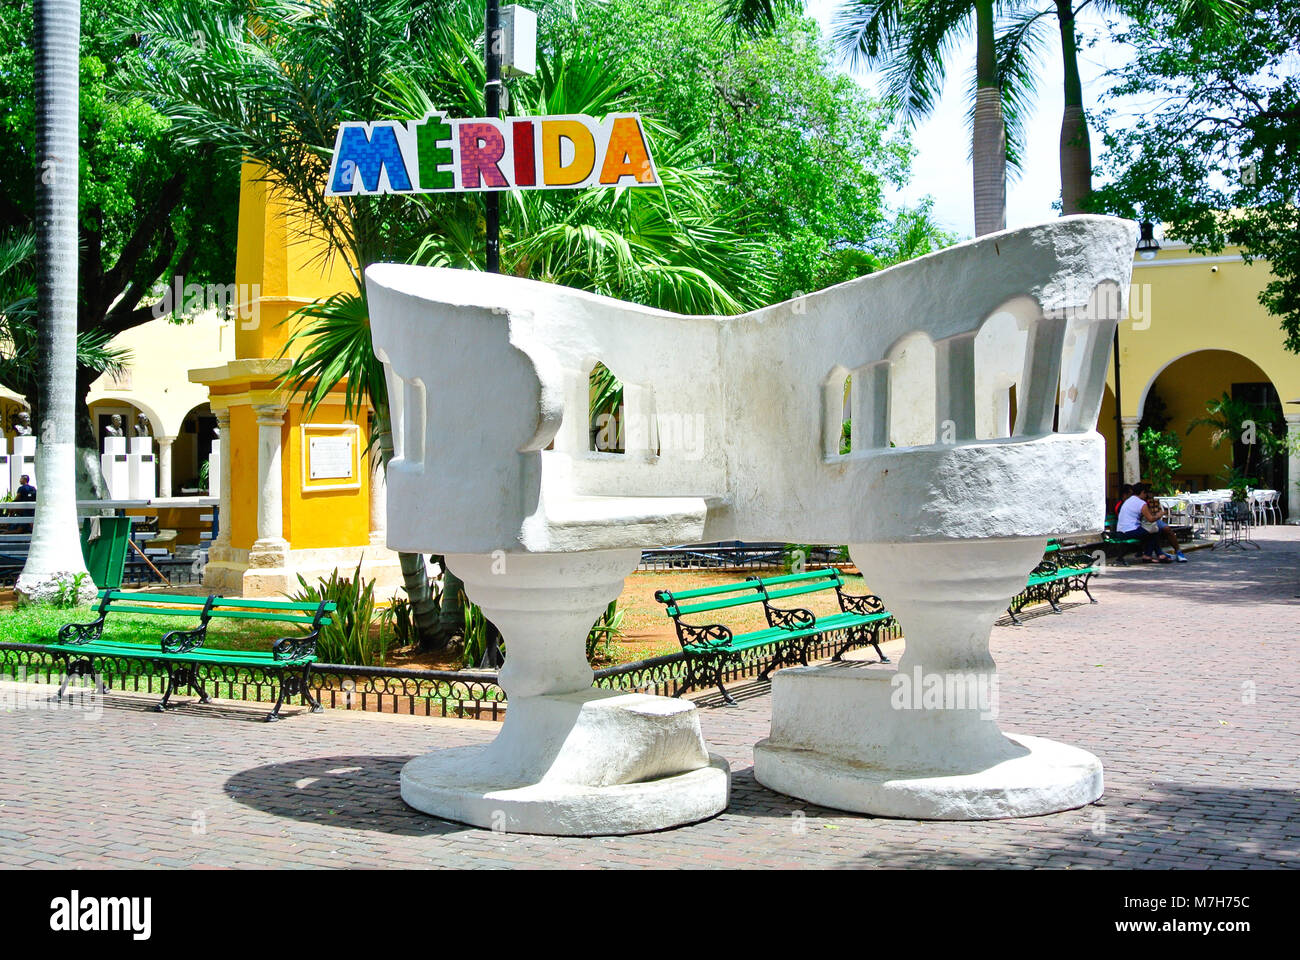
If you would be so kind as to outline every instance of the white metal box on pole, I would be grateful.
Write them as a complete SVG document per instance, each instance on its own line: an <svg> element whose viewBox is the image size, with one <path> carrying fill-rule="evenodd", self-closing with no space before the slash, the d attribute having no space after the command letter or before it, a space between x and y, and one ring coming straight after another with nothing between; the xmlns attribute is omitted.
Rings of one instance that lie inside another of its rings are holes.
<svg viewBox="0 0 1300 960"><path fill-rule="evenodd" d="M501 44L501 67L503 76L530 76L536 73L536 49L537 21L535 12L516 4L501 7L500 14Z"/></svg>

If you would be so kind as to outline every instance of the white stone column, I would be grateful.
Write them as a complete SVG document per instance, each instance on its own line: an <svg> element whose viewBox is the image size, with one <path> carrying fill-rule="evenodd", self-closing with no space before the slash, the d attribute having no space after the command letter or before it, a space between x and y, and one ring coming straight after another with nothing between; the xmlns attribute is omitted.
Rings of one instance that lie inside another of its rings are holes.
<svg viewBox="0 0 1300 960"><path fill-rule="evenodd" d="M281 565L277 563L255 562L252 554L273 555L282 558L287 553L288 545L283 536L283 496L281 468L282 456L282 433L285 409L278 405L254 405L258 427L258 487L257 538L250 555L250 565L264 566Z"/></svg>
<svg viewBox="0 0 1300 960"><path fill-rule="evenodd" d="M382 457L377 444L371 450L367 457L370 469L369 504L369 541L372 546L386 547L387 501L386 475L382 463Z"/></svg>
<svg viewBox="0 0 1300 960"><path fill-rule="evenodd" d="M1131 484L1139 482L1141 478L1140 453L1138 437L1139 429L1139 418L1129 417L1123 417L1121 421L1123 437L1121 441L1124 445L1123 461L1124 465L1124 475L1121 482Z"/></svg>
<svg viewBox="0 0 1300 960"><path fill-rule="evenodd" d="M1286 413L1285 418L1289 448L1287 471L1288 521L1300 524L1300 413Z"/></svg>
<svg viewBox="0 0 1300 960"><path fill-rule="evenodd" d="M592 688L593 673L583 650L588 629L641 561L639 548L557 554L446 554L447 566L463 580L467 595L501 631L508 655L499 680L508 697L506 717L498 738L488 745L440 749L406 763L401 775L401 794L407 804L436 816L498 830L559 835L621 834L661 829L711 817L726 807L730 770L725 759L708 754L695 705L688 700Z"/></svg>
<svg viewBox="0 0 1300 960"><path fill-rule="evenodd" d="M906 648L896 668L844 663L786 669L772 676L772 734L755 746L754 777L772 790L826 806L881 816L926 819L980 819L1038 815L1077 807L1095 800L1102 792L1102 767L1095 757L1080 749L1038 737L1004 734L998 726L998 674L989 650L990 628L1041 556L1046 538L848 545L871 590L884 598L904 631Z"/></svg>
<svg viewBox="0 0 1300 960"><path fill-rule="evenodd" d="M158 481L157 490L159 498L168 498L173 495L172 484L172 447L175 437L161 437L157 438L158 450Z"/></svg>
<svg viewBox="0 0 1300 960"><path fill-rule="evenodd" d="M219 513L218 517L219 529L213 545L223 548L229 548L231 541L231 483L230 462L231 458L230 429L230 413L228 408L214 411L218 426L219 476Z"/></svg>

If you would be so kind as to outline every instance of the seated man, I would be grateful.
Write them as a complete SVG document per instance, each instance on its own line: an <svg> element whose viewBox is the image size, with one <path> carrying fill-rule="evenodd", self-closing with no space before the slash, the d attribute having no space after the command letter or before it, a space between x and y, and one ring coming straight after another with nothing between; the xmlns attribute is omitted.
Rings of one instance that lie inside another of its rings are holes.
<svg viewBox="0 0 1300 960"><path fill-rule="evenodd" d="M1156 543L1158 531L1156 518L1149 508L1148 500L1150 495L1146 485L1139 483L1132 486L1132 494L1121 506L1117 516L1116 530L1120 536L1142 540L1139 552L1143 559L1149 562L1171 562L1171 558L1157 549Z"/></svg>
<svg viewBox="0 0 1300 960"><path fill-rule="evenodd" d="M37 502L37 489L31 484L29 475L23 473L20 477L20 484L15 493L14 502ZM16 531L20 533L30 533L32 529L32 524L16 524ZM30 517L30 512L23 514Z"/></svg>

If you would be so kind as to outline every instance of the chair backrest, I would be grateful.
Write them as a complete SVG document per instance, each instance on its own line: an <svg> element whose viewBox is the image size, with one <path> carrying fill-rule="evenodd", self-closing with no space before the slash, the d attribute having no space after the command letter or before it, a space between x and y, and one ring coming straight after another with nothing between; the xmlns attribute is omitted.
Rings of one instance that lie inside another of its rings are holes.
<svg viewBox="0 0 1300 960"><path fill-rule="evenodd" d="M214 601L211 616L217 618L278 621L309 625L314 629L331 622L331 615L337 611L337 605L334 601L304 602L278 600L263 598L232 598L216 597Z"/></svg>
<svg viewBox="0 0 1300 960"><path fill-rule="evenodd" d="M843 585L843 580L838 568L831 567L823 569L767 578L753 578L758 582L766 600L770 602L830 589L839 590Z"/></svg>

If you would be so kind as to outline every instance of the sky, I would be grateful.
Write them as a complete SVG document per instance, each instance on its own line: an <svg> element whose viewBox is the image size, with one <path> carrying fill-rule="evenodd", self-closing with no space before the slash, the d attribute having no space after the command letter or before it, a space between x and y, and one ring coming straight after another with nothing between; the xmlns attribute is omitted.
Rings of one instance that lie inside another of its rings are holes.
<svg viewBox="0 0 1300 960"><path fill-rule="evenodd" d="M935 112L911 131L916 153L908 186L888 196L893 205L914 205L927 194L935 198L934 215L940 225L966 238L974 235L972 171L969 159L970 139L966 97L975 57L974 40L956 49L948 64L943 96ZM1060 213L1052 208L1060 193L1059 146L1063 70L1058 42L1047 44L1035 108L1026 125L1027 141L1023 171L1017 180L1009 177L1007 191L1007 227L1012 228L1056 218ZM1103 41L1079 54L1085 106L1094 108L1107 85L1102 75L1109 67L1120 64L1129 53L1124 47ZM829 36L831 18L840 0L810 0L806 10L818 21L825 36ZM1081 31L1102 37L1102 20L1087 8L1080 17ZM876 74L849 74L874 94L881 92ZM1092 140L1094 167L1100 152L1099 137L1094 129ZM1054 33L1055 17L1050 22Z"/></svg>

